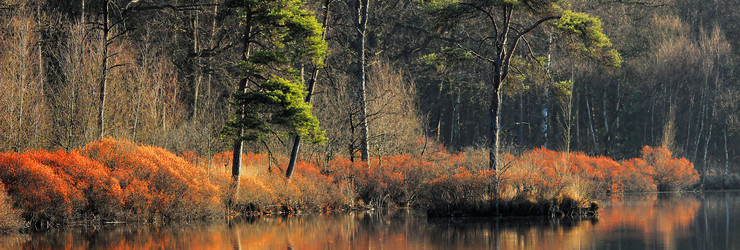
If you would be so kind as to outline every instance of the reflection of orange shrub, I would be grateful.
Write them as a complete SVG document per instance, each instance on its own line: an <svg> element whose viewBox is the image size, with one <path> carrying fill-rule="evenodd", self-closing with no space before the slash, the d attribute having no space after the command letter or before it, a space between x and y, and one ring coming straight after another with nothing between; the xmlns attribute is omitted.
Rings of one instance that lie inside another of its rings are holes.
<svg viewBox="0 0 740 250"><path fill-rule="evenodd" d="M688 228L692 225L701 206L700 202L695 199L662 199L657 197L657 194L652 196L644 197L637 199L631 199L618 206L610 206L600 214L597 230L602 233L606 233L605 237L609 237L616 230L637 230L648 239L658 240L663 238L668 242L674 242L674 237L686 237L680 234L686 232ZM621 203L618 199L615 203Z"/></svg>

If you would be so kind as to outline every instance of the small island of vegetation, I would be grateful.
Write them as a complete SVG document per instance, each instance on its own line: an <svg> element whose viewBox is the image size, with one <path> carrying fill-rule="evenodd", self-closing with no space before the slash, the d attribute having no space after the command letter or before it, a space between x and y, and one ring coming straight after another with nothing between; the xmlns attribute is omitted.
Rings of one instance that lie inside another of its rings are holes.
<svg viewBox="0 0 740 250"><path fill-rule="evenodd" d="M418 150L419 154L387 156L372 161L369 168L364 162L339 157L326 164L298 161L295 176L288 180L281 171L287 162L282 156L275 160L266 154L249 153L243 156L244 163L238 189L231 189L231 152L225 152L209 157L201 157L193 153L186 153L180 156L158 147L137 145L126 140L104 139L71 151L34 151L0 154L0 180L4 184L0 194L0 206L10 211L0 216L1 227L7 232L23 226L39 229L77 223L130 222L161 222L212 219L241 215L286 214L325 211L397 207L401 206L427 210L431 215L444 216L474 215L479 216L584 216L597 210L588 203L596 196L629 192L664 191L692 189L699 179L690 161L675 158L664 148L643 147L641 157L618 162L605 157L591 157L581 153L561 153L541 148L516 155L505 154L502 163L505 169L498 174L486 168L486 151L474 150L451 154L440 145Z"/></svg>

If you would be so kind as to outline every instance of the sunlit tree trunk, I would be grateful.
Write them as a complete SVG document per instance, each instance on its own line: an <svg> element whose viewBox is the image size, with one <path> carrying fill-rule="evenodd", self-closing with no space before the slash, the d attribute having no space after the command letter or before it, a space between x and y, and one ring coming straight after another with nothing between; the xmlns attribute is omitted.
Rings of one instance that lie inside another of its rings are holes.
<svg viewBox="0 0 740 250"><path fill-rule="evenodd" d="M192 30L193 40L193 52L194 56L193 61L194 76L193 81L194 87L192 107L192 119L193 121L197 119L199 106L200 87L202 79L202 72L200 63L200 59L201 55L199 55L200 52L198 35L199 13L195 11L192 23L193 32Z"/></svg>
<svg viewBox="0 0 740 250"><path fill-rule="evenodd" d="M360 107L359 114L361 134L360 148L362 160L367 162L369 158L369 130L367 121L366 80L366 57L367 23L369 15L369 4L370 0L358 0L357 5L357 21L356 26L358 33L356 44L356 51L358 55L357 62L357 79L359 86L359 95L358 95Z"/></svg>
<svg viewBox="0 0 740 250"><path fill-rule="evenodd" d="M443 81L439 81L439 86L436 104L438 108L434 111L437 112L436 121L436 126L435 124L436 129L435 134L437 143L438 142L440 142L441 138L441 134L442 112L443 108L442 101L441 103L444 87L444 83Z"/></svg>
<svg viewBox="0 0 740 250"><path fill-rule="evenodd" d="M99 92L99 102L98 119L99 135L99 139L103 139L105 134L105 130L104 125L105 124L104 117L106 94L107 77L108 69L109 50L110 36L110 27L109 8L110 4L108 0L104 0L104 8L102 26L102 51L101 76Z"/></svg>
<svg viewBox="0 0 740 250"><path fill-rule="evenodd" d="M545 84L544 99L542 109L543 121L542 128L542 132L544 140L543 146L546 148L548 147L548 137L549 115L549 108L548 110L549 104L549 84ZM547 56L546 73L549 75L551 71L552 49L553 39L552 34L548 32Z"/></svg>

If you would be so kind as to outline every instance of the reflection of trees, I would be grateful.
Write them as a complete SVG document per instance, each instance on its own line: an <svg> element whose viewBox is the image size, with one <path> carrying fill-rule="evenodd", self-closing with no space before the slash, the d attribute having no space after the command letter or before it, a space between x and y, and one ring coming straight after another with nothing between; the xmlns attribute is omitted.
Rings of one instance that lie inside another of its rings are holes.
<svg viewBox="0 0 740 250"><path fill-rule="evenodd" d="M363 212L320 215L303 215L287 217L262 217L233 222L230 226L223 223L204 225L175 225L163 227L135 225L97 228L79 228L53 233L34 235L11 245L0 244L0 248L58 248L62 246L73 249L79 248L126 249L163 249L197 248L220 249L390 249L557 249L612 248L618 245L624 248L717 248L738 249L739 240L731 237L739 234L735 225L740 225L740 216L734 216L733 208L740 207L740 197L735 192L726 197L706 196L703 202L694 197L660 197L653 195L621 201L612 201L604 203L598 222L557 220L547 218L513 219L478 218L424 218L413 212L399 211L393 213Z"/></svg>

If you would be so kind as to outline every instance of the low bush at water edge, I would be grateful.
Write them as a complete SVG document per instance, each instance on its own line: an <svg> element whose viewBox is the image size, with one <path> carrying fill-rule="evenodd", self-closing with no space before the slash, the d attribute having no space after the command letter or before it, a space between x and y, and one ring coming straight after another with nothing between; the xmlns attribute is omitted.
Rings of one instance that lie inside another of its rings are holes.
<svg viewBox="0 0 740 250"><path fill-rule="evenodd" d="M587 208L589 199L598 194L634 191L679 190L688 188L698 181L698 174L687 160L673 158L670 152L662 148L644 147L641 157L620 162L604 157L594 157L579 153L561 153L542 148L525 152L519 155L503 154L500 172L487 169L487 152L479 149L453 154L438 146L428 149L424 155L393 155L372 159L369 164L341 158L318 164L299 161L293 179L285 179L282 167L287 162L285 157L270 158L266 154L246 153L243 157L241 180L234 200L230 203L232 195L230 166L231 152L224 152L207 158L190 153L178 155L157 147L136 145L132 142L108 138L90 143L85 148L69 151L34 151L0 154L0 180L5 186L0 192L0 206L12 207L20 213L9 213L0 219L0 228L12 231L21 226L18 215L30 225L60 225L75 221L177 221L222 218L228 204L233 213L255 213L293 212L375 206L405 206L430 210L433 214L478 213L498 215L551 214L570 207Z"/></svg>

